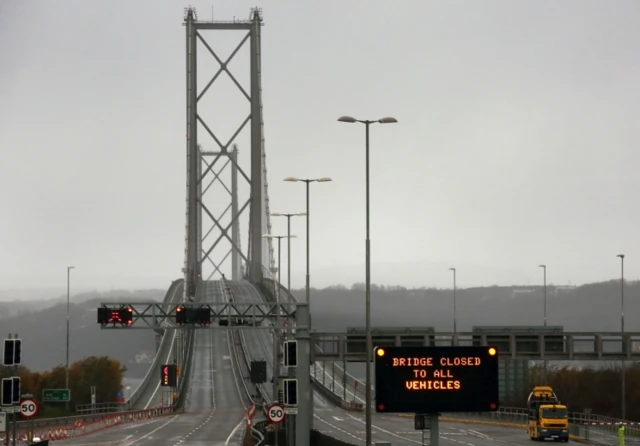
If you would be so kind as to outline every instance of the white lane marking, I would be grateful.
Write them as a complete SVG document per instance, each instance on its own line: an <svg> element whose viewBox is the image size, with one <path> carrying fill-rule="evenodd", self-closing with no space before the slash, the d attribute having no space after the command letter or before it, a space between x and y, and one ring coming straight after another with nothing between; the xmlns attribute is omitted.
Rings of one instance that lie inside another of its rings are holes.
<svg viewBox="0 0 640 446"><path fill-rule="evenodd" d="M122 446L130 446L146 438L147 438L159 430L163 428L172 422L176 419L177 419L178 415L174 415L173 417L163 424L152 431L130 442Z"/></svg>
<svg viewBox="0 0 640 446"><path fill-rule="evenodd" d="M244 418L243 420L240 421L232 431L228 437L225 442L225 446L228 446L233 437L237 431L245 422Z"/></svg>
<svg viewBox="0 0 640 446"><path fill-rule="evenodd" d="M315 414L314 413L314 417L333 428L334 429L355 439L364 442L367 440L365 439L357 436L352 433L342 429L333 424L326 420Z"/></svg>
<svg viewBox="0 0 640 446"><path fill-rule="evenodd" d="M173 330L173 335L169 351L166 360L164 364L168 363L175 343L175 339L177 334L177 330ZM144 408L145 410L148 409L149 405L154 401L157 393L160 387L161 382L158 379L158 384L155 389L154 392Z"/></svg>
<svg viewBox="0 0 640 446"><path fill-rule="evenodd" d="M372 428L374 428L389 435L399 438L407 442L423 445L422 441L417 441L413 439L399 435L395 433L382 428L379 426L372 424ZM471 446L475 446L475 444L453 439L452 438L448 438L440 434L439 437L441 439L457 443L465 444ZM359 422L365 425L365 421L348 413L346 415Z"/></svg>

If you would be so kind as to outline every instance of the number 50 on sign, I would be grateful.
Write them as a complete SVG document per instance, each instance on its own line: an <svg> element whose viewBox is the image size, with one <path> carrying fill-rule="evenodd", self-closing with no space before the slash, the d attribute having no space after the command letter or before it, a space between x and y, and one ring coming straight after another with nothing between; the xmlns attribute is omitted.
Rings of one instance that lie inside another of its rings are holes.
<svg viewBox="0 0 640 446"><path fill-rule="evenodd" d="M38 406L36 400L27 399L23 399L20 404L20 412L23 417L28 418L34 417L38 411Z"/></svg>
<svg viewBox="0 0 640 446"><path fill-rule="evenodd" d="M285 412L283 406L279 404L272 404L267 411L267 416L269 420L273 423L278 423L282 422L285 416Z"/></svg>

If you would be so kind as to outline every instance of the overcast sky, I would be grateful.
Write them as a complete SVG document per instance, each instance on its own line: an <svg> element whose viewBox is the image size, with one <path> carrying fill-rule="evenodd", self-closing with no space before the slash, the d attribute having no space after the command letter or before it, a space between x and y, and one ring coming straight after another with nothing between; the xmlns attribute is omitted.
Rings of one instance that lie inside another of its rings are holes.
<svg viewBox="0 0 640 446"><path fill-rule="evenodd" d="M547 264L549 283L574 284L617 278L620 273L619 253L626 253L626 277L637 279L640 253L638 189L640 85L640 4L636 1L354 1L213 1L214 20L246 19L255 4L263 8L262 49L262 81L270 206L275 212L300 212L305 206L304 185L282 182L285 176L313 177L330 176L334 182L311 185L311 279L314 286L363 281L365 245L364 126L336 122L341 114L369 120L393 115L400 123L371 127L372 282L413 286L450 286L452 265L458 268L458 286L541 283L541 263ZM185 194L185 33L181 1L18 1L0 0L0 289L66 286L66 265L74 265L73 285L80 288L165 287L180 276L184 258ZM248 114L248 103L228 78L215 83L200 107L203 117L225 143ZM304 285L304 218L293 219L293 286ZM210 45L224 60L242 39L242 32L203 32ZM228 67L248 91L248 48L247 44ZM199 90L218 67L200 46ZM249 173L249 133L237 139L241 154L240 166ZM200 20L212 19L212 2L195 2ZM208 199L222 210L229 200L220 187ZM286 219L273 219L274 234L286 233ZM246 250L248 230L245 214L240 238ZM217 149L211 141L202 138L203 147Z"/></svg>

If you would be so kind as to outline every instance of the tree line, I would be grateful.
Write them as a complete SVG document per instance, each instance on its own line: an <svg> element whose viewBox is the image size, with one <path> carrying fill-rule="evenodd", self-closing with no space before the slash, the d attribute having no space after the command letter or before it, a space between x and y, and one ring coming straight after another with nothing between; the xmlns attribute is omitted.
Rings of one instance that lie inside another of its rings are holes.
<svg viewBox="0 0 640 446"><path fill-rule="evenodd" d="M591 368L559 367L547 366L547 384L552 387L562 404L566 405L571 412L583 412L587 409L591 409L591 413L614 418L622 418L622 373L623 369L621 365L613 365L603 368ZM640 364L632 363L625 366L626 410L625 419L630 420L640 420ZM544 385L544 366L534 366L530 371L528 380L530 389L537 385ZM510 407L526 407L528 393L505 401L503 405Z"/></svg>
<svg viewBox="0 0 640 446"><path fill-rule="evenodd" d="M123 387L123 378L126 368L118 361L106 356L91 356L69 365L69 387L71 392L70 411L74 412L77 405L91 404L91 387L96 386L96 403L116 402L117 394ZM54 410L44 410L38 415L59 414L66 404L60 402L50 403L43 403L43 389L66 389L66 370L64 366L58 366L43 372L34 372L20 365L15 372L9 367L0 366L0 378L6 378L18 375L21 379L21 394L32 394L33 398L37 400L41 407L45 404Z"/></svg>

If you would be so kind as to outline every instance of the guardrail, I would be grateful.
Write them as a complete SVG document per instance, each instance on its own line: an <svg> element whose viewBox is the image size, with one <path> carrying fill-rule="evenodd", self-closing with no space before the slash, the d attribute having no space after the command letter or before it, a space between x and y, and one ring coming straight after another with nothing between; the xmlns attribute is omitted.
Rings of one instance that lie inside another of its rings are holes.
<svg viewBox="0 0 640 446"><path fill-rule="evenodd" d="M168 407L157 408L137 411L126 411L113 414L101 414L83 415L72 417L66 417L20 421L17 423L16 442L26 442L27 436L27 432L32 431L34 435L42 440L48 439L51 441L64 440L87 435L102 429L125 423L144 421L149 419L172 414L172 409Z"/></svg>
<svg viewBox="0 0 640 446"><path fill-rule="evenodd" d="M82 414L89 413L101 414L108 413L119 412L127 410L129 407L128 403L98 403L96 404L92 404L80 405L76 406L76 413Z"/></svg>
<svg viewBox="0 0 640 446"><path fill-rule="evenodd" d="M640 437L640 423L636 423L612 418L599 415L576 412L569 412L570 434L586 439L594 439L604 437L611 437L611 439L617 436L617 430L620 425L625 425L625 437L632 437L636 442ZM498 411L485 413L453 413L441 414L447 421L486 422L500 424L502 423L511 424L515 427L525 427L528 423L528 411L524 408L501 407ZM413 417L413 414L404 414L405 417Z"/></svg>
<svg viewBox="0 0 640 446"><path fill-rule="evenodd" d="M170 332L165 330L159 347L153 360L151 365L142 381L138 386L131 394L129 398L129 406L133 407L137 404L138 400L143 393L147 386L154 370L156 370L161 360L159 352L164 351L167 342L171 342L169 334ZM181 279L174 280L169 288L165 297L163 303L167 304L172 303L172 296L174 301L183 297L177 292L177 287L184 283L184 279L180 278Z"/></svg>

